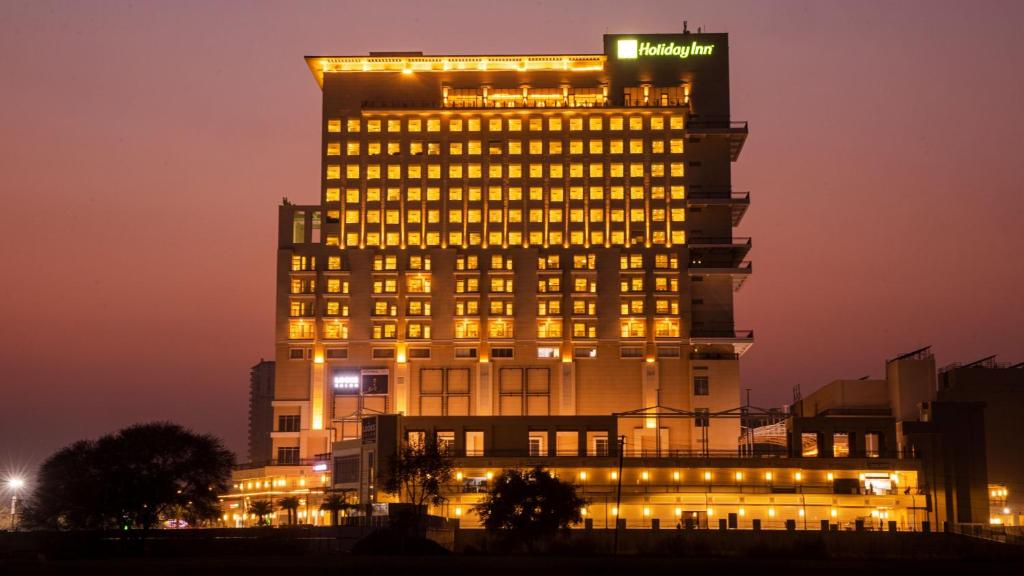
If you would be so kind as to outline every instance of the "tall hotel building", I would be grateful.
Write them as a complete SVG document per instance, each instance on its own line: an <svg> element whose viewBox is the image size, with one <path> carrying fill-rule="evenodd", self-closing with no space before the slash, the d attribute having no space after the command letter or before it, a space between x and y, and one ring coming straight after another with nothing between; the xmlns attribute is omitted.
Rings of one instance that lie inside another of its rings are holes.
<svg viewBox="0 0 1024 576"><path fill-rule="evenodd" d="M433 56L407 52L306 58L323 94L321 194L318 204L280 206L277 294L275 420L274 456L280 462L302 461L331 451L331 442L357 437L363 415L398 413L413 416L496 416L604 415L649 410L650 418L631 418L620 431L634 449L699 452L737 449L739 419L659 419L656 408L715 413L740 406L739 358L752 342L752 334L734 329L734 293L752 269L745 259L751 242L732 235L750 200L731 189L730 171L746 138L746 125L730 122L727 35L721 34L605 35L603 54Z"/></svg>
<svg viewBox="0 0 1024 576"><path fill-rule="evenodd" d="M742 407L739 361L753 336L734 327L734 294L751 272L748 239L733 236L750 198L732 190L730 173L748 135L746 125L730 120L727 35L684 34L606 35L601 54L439 56L405 53L309 57L306 62L323 92L320 199L316 204L280 206L275 363L269 459L239 467L230 493L222 495L225 523L253 524L250 503L295 494L300 523L327 523L319 501L330 490L353 494L363 513L384 514L393 498L381 489L393 455L404 445L434 440L449 452L456 474L443 488L445 503L430 510L472 527L479 524L472 507L495 476L507 468L542 466L577 484L587 501L587 522L594 526L700 526L788 528L919 529L954 518L971 523L987 512L983 448L961 440L976 437L976 407L935 403L934 361L920 350L888 362L886 381L835 381L783 414ZM934 474L971 456L970 475Z"/></svg>

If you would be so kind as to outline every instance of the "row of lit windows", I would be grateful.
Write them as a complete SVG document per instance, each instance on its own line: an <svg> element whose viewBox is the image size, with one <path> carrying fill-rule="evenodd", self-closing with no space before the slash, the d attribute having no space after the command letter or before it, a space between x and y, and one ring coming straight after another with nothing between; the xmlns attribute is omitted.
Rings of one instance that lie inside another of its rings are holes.
<svg viewBox="0 0 1024 576"><path fill-rule="evenodd" d="M369 118L365 120L355 118L345 119L344 126L348 133L360 133L365 123L366 132L377 133L385 131L390 133L411 132L441 132L447 123L448 132L480 132L485 125L489 132L541 131L545 129L545 119L547 130L562 130L565 125L571 131L581 131L585 128L592 131L609 130L613 131L630 130L663 130L667 127L672 130L684 129L685 117L681 114L644 116L640 115L623 116L619 115L592 114L585 116L581 114L565 118L558 116L522 118L518 117L489 116L485 119L477 116L440 118L397 118L385 119ZM342 119L327 119L327 133L342 133Z"/></svg>
<svg viewBox="0 0 1024 576"><path fill-rule="evenodd" d="M455 294L472 293L478 293L480 290L480 280L477 276L457 277L455 283ZM513 293L514 281L512 277L496 276L490 277L489 289L489 293Z"/></svg>
<svg viewBox="0 0 1024 576"><path fill-rule="evenodd" d="M627 175L632 178L655 177L685 177L685 166L683 162L660 163L611 163L606 165L598 162L585 163L573 162L568 164L568 177L573 178L600 178L605 176L621 178ZM522 163L489 163L485 169L488 178L545 178L561 178L566 176L565 165L561 163L532 163L526 165L526 172ZM364 173L360 164L345 164L345 179L377 180L383 178L398 180L402 178L402 164L367 164ZM483 179L485 170L481 163L453 163L448 165L447 178ZM405 177L418 179L425 176L429 179L442 179L442 166L438 164L420 165L411 164L406 166ZM331 164L326 166L326 180L341 180L342 165Z"/></svg>
<svg viewBox="0 0 1024 576"><path fill-rule="evenodd" d="M525 235L519 231L509 231L506 236L501 230L488 232L484 243L485 236L477 231L464 234L460 231L450 231L446 238L446 245L469 247L506 246L547 246L551 245L574 246L604 245L631 246L638 242L628 241L625 232L621 230L613 230L607 235L602 231L591 231L588 240L583 231L573 231L566 235L559 231L549 231L546 236L542 231L532 231ZM440 232L429 232L425 234L411 231L406 233L406 239L402 243L399 232L367 232L362 237L357 231L345 234L345 241L348 246L364 246L375 247L379 246L396 247L412 246L431 247L442 246L442 236ZM672 230L670 236L663 230L653 230L650 234L650 244L655 245L684 244L686 239L684 230ZM328 235L326 244L332 247L340 244L337 236Z"/></svg>
<svg viewBox="0 0 1024 576"><path fill-rule="evenodd" d="M431 290L431 279L429 275L425 274L417 274L406 278L406 292L410 294L429 294ZM386 278L374 278L371 284L373 294L392 294L397 293L398 282L397 278L391 277Z"/></svg>
<svg viewBox="0 0 1024 576"><path fill-rule="evenodd" d="M316 292L316 280L311 278L292 277L290 281L290 294L312 294ZM325 292L331 294L349 294L349 280L338 278L327 278L324 283L325 287Z"/></svg>
<svg viewBox="0 0 1024 576"><path fill-rule="evenodd" d="M308 300L294 300L289 303L289 317L315 317L315 303ZM571 312L573 316L596 316L596 300L589 299L572 299L571 304ZM620 303L620 313L624 316L645 314L645 300L641 298L623 298ZM406 314L412 316L431 316L431 303L429 299L409 299L406 303ZM537 307L537 316L560 316L562 312L562 303L560 299L538 300ZM654 301L654 310L656 315L679 315L679 300L659 298ZM495 316L514 316L514 303L508 300L489 300L488 313ZM475 299L461 299L456 302L456 316L471 316L479 314L479 301ZM372 314L376 316L397 316L397 306L393 301L378 300L373 303ZM325 316L349 317L349 303L333 300L326 302Z"/></svg>
<svg viewBox="0 0 1024 576"><path fill-rule="evenodd" d="M418 202L424 199L431 202L440 201L442 196L440 187L427 187L425 196L421 187L393 187L382 189L378 187L368 187L364 193L366 202ZM666 200L666 187L658 185L647 188L639 186L607 186L608 198L612 200L624 200L627 196L632 200ZM566 198L565 189L560 187L545 188L540 186L527 187L526 199L533 201L563 202ZM486 199L490 201L520 201L524 199L524 189L520 187L489 186L486 190ZM451 187L447 189L447 200L452 201L460 201L481 202L484 198L484 188L476 186L466 187ZM604 200L606 190L604 186L595 185L590 187L576 186L569 187L568 200ZM359 188L347 188L345 192L345 204L360 204L363 194ZM681 185L668 187L670 200L685 200L685 187ZM341 188L326 188L325 201L331 203L341 201Z"/></svg>
<svg viewBox="0 0 1024 576"><path fill-rule="evenodd" d="M454 323L454 338L459 339L479 339L481 322L473 318L461 318ZM514 338L514 324L511 320L503 318L493 318L486 322L487 334L488 338ZM563 324L561 319L546 318L537 320L537 339L559 338L563 337ZM655 338L678 338L680 334L680 323L678 318L660 318L653 321ZM647 332L647 324L645 320L628 318L620 320L620 337L625 338L644 338ZM398 334L398 321L379 321L372 324L371 331L371 339L395 339ZM314 339L316 330L315 322L299 321L289 322L289 339ZM349 335L349 327L347 322L330 321L323 323L322 334L323 339L347 339ZM417 320L406 322L406 337L430 339L430 321ZM572 338L596 338L596 323L592 321L572 321L571 326Z"/></svg>
<svg viewBox="0 0 1024 576"><path fill-rule="evenodd" d="M685 148L683 140L677 138L668 140L632 139L609 139L569 140L567 150L570 155L594 154L620 154L633 154L642 154L646 151L652 154L683 154ZM447 152L451 156L470 155L482 155L485 149L488 155L520 155L524 153L532 155L561 155L566 149L562 140L529 140L489 141L485 144L482 140L448 141ZM359 156L364 150L367 156L387 155L398 156L403 153L403 144L398 141L372 141L364 143L359 141L349 141L344 143L345 156ZM433 156L440 155L443 149L441 141L411 141L404 147L404 151L411 156ZM342 142L328 142L326 148L326 156L341 156Z"/></svg>
<svg viewBox="0 0 1024 576"><path fill-rule="evenodd" d="M647 221L645 208L635 208L628 211L621 209L606 210L602 208L592 208L588 210L581 208L574 208L564 211L560 208L550 208L546 210L538 208L526 211L530 223L543 223L545 214L549 223L562 223L565 214L572 223L583 223L586 216L591 223L602 223L607 213L610 222L623 223L628 213L630 223ZM487 211L486 221L490 223L523 223L524 210L511 208L506 211L496 208ZM473 208L468 210L456 209L448 211L447 222L453 224L469 223L476 224L484 221L482 209ZM382 211L384 224L401 225L401 211L393 209L385 210L366 210L366 224L380 224ZM665 222L667 215L672 222L685 222L685 208L673 208L669 210L662 208L650 208L650 220L656 222ZM407 224L423 224L422 211L415 209L409 209L404 212ZM345 224L360 224L360 211L346 211ZM439 223L441 211L437 210L427 210L427 223Z"/></svg>
<svg viewBox="0 0 1024 576"><path fill-rule="evenodd" d="M373 257L372 270L377 271L397 271L399 254L378 254ZM596 253L578 253L570 256L572 270L596 270ZM644 253L620 254L620 270L646 270ZM412 254L406 257L406 270L415 271L431 271L431 255ZM679 269L678 253L658 253L653 256L654 269ZM291 271L316 271L316 256L293 255L291 261ZM455 270L460 271L472 271L480 269L480 257L476 255L459 255L456 259ZM513 259L503 254L492 254L489 258L491 271L513 271ZM537 269L543 271L561 269L561 254L548 254L538 257ZM341 256L330 256L326 258L328 271L340 271L342 264ZM329 279L328 284L338 287L336 291L347 293L347 281L340 279ZM301 278L294 278L293 286L303 286ZM573 214L569 217L575 221L578 214ZM305 280L311 286L314 280Z"/></svg>

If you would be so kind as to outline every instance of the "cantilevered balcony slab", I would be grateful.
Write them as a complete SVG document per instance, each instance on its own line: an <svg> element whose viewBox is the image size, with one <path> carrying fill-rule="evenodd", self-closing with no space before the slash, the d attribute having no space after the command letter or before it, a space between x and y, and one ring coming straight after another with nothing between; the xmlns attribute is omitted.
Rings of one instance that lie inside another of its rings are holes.
<svg viewBox="0 0 1024 576"><path fill-rule="evenodd" d="M732 192L727 188L719 190L695 187L687 191L687 205L693 207L728 206L731 210L732 226L738 226L750 205L750 192Z"/></svg>
<svg viewBox="0 0 1024 576"><path fill-rule="evenodd" d="M734 291L738 291L743 284L752 273L752 263L749 261L743 261L738 264L734 264L727 262L704 262L702 261L698 264L691 263L687 270L690 277L725 276L729 276L732 278Z"/></svg>
<svg viewBox="0 0 1024 576"><path fill-rule="evenodd" d="M736 122L725 119L704 118L693 116L687 122L686 129L687 135L700 136L719 136L727 138L729 142L731 160L735 162L738 158L748 134L748 125L747 121Z"/></svg>
<svg viewBox="0 0 1024 576"><path fill-rule="evenodd" d="M689 340L692 347L711 346L731 346L736 356L741 356L754 344L754 334L752 330L742 330L707 328L700 328L694 327Z"/></svg>

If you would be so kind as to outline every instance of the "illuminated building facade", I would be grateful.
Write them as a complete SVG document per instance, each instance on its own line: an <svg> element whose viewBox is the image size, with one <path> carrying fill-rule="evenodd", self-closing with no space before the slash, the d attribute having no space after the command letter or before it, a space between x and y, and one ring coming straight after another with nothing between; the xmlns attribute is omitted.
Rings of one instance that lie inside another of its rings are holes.
<svg viewBox="0 0 1024 576"><path fill-rule="evenodd" d="M429 56L418 53L371 53L367 56L308 57L306 62L323 92L321 197L315 205L285 202L280 208L272 465L310 467L328 461L332 443L359 437L362 418L375 413L435 417L603 416L631 412L618 426L630 451L647 454L736 452L740 419L709 417L740 406L739 358L753 342L752 332L734 330L733 295L750 273L749 240L732 235L748 207L749 195L732 191L730 173L747 136L746 124L730 121L727 34L605 35L603 53L575 55ZM693 415L689 418L660 418L664 408ZM275 476L275 470L256 470L251 475Z"/></svg>
<svg viewBox="0 0 1024 576"><path fill-rule="evenodd" d="M278 266L276 415L298 417L299 432L274 436L277 460L308 459L330 451L330 442L357 437L361 416L372 412L424 416L604 415L661 406L696 412L728 410L740 405L738 356L752 343L751 334L733 330L733 293L751 269L743 260L751 243L732 237L749 199L730 189L730 167L745 140L746 126L730 123L726 35L606 36L603 54L523 56L427 56L417 53L373 53L369 56L306 58L323 92L322 193L319 204L282 206ZM632 448L653 451L735 450L740 424L735 420L660 421L653 417L626 431ZM677 47L706 46L683 59ZM661 47L659 55L642 55L646 43ZM629 52L630 41L639 41L637 55Z"/></svg>
<svg viewBox="0 0 1024 576"><path fill-rule="evenodd" d="M978 427L976 407L936 403L934 364L929 355L904 356L888 363L886 381L836 381L785 415L740 408L739 359L754 339L733 324L733 296L750 273L750 240L732 235L749 205L749 195L732 191L730 173L746 139L747 125L730 121L726 34L606 35L600 55L426 56L419 53L372 53L367 56L306 58L323 94L320 202L300 205L285 201L279 211L275 378L271 462L242 466L224 499L226 523L255 523L246 503L292 495L300 497L300 523L325 523L318 502L328 490L351 493L360 504L385 504L394 499L380 490L390 456L405 443L432 441L442 445L455 460L456 476L445 488L446 504L430 511L476 525L471 508L494 475L509 467L543 466L581 486L592 525L668 526L816 529L921 529L944 522L974 522L985 514L988 492L1004 506L1008 490L985 483L982 446L946 441L970 436ZM950 485L938 466L965 471Z"/></svg>

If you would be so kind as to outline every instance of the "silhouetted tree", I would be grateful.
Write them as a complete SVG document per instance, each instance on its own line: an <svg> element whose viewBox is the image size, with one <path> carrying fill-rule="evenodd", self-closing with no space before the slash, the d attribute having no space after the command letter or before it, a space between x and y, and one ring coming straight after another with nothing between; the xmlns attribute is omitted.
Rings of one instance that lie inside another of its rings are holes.
<svg viewBox="0 0 1024 576"><path fill-rule="evenodd" d="M331 521L333 527L339 525L339 513L344 510L354 509L357 506L348 501L349 491L346 492L330 494L323 501L320 506L320 510L328 511L331 515Z"/></svg>
<svg viewBox="0 0 1024 576"><path fill-rule="evenodd" d="M553 537L557 532L581 521L581 510L586 501L578 496L574 485L560 480L541 468L537 467L528 471L510 469L505 471L495 479L484 499L474 509L480 517L486 530L493 534L504 536L511 542L524 545L531 551L537 541Z"/></svg>
<svg viewBox="0 0 1024 576"><path fill-rule="evenodd" d="M250 502L247 512L256 516L258 526L264 526L269 525L266 518L274 513L274 506L270 501L262 500Z"/></svg>
<svg viewBox="0 0 1024 576"><path fill-rule="evenodd" d="M405 445L391 457L384 485L386 492L397 496L403 502L411 504L413 509L410 528L419 531L428 504L439 505L447 501L442 494L443 486L452 479L453 463L444 450L440 449L434 441L416 445Z"/></svg>
<svg viewBox="0 0 1024 576"><path fill-rule="evenodd" d="M176 424L160 422L135 425L93 441L80 441L60 450L43 463L38 473L36 490L25 508L24 521L35 527L58 529L89 529L123 527L151 528L172 514L180 514L197 522L218 517L220 512L217 494L227 491L233 456L216 437L208 435L198 435Z"/></svg>
<svg viewBox="0 0 1024 576"><path fill-rule="evenodd" d="M297 511L300 505L300 500L298 497L290 496L279 499L277 503L279 507L287 512L287 521L289 525L293 525L297 523Z"/></svg>

